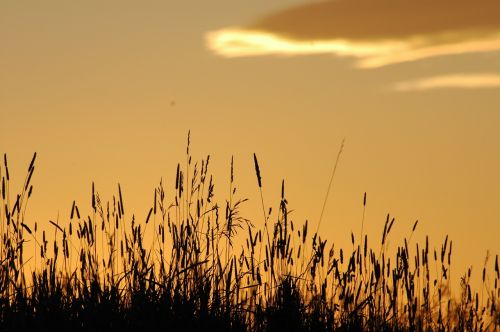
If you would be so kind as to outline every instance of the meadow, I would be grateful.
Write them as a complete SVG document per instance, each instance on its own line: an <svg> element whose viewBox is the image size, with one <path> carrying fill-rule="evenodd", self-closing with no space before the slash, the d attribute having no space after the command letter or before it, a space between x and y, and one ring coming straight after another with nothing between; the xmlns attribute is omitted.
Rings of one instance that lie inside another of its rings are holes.
<svg viewBox="0 0 500 332"><path fill-rule="evenodd" d="M427 240L420 244L411 238L419 224L414 223L408 238L392 239L390 251L387 245L395 219L388 215L379 238L374 239L363 233L351 234L351 247L339 248L325 239L305 221L299 223L291 218L283 181L277 206L271 208L261 193L265 190L258 158L254 155L256 182L261 194L261 220L250 220L241 214L241 208L247 201L236 189L232 160L229 195L222 200L215 198L215 185L209 171L210 157L193 162L188 142L185 162L177 165L175 188L164 188L162 181L154 190L154 199L144 220L137 220L127 208L119 184L115 196L105 202L92 184L91 206L83 207L74 201L69 216L40 225L24 218L33 189L32 181L36 162L36 153L31 161L22 190L18 193L10 192L10 175L6 154L0 169L2 205L0 212L0 331L24 330L125 331L129 330L244 331L500 331L500 274L497 254L486 257L479 285L471 285L471 271L454 271L453 276L460 279L460 289L450 292L453 241L447 237L437 247Z"/></svg>

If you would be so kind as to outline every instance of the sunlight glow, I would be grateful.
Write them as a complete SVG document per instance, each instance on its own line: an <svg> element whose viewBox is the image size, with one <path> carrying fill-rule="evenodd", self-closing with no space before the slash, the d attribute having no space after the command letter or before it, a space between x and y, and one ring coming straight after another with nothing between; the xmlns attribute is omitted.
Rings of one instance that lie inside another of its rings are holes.
<svg viewBox="0 0 500 332"><path fill-rule="evenodd" d="M233 28L220 30L207 33L208 48L217 54L226 57L237 57L271 55L282 55L287 56L317 54L332 54L342 56L362 57L377 56L399 51L404 51L408 46L405 42L391 41L377 43L361 42L352 42L340 39L332 40L304 41L299 41L272 34L267 32L255 31Z"/></svg>
<svg viewBox="0 0 500 332"><path fill-rule="evenodd" d="M496 74L479 74L459 74L436 76L416 80L397 83L394 87L395 90L404 92L413 91L424 91L433 89L454 88L470 89L485 88L493 88L500 87L500 75Z"/></svg>
<svg viewBox="0 0 500 332"><path fill-rule="evenodd" d="M479 34L472 39L468 33L450 33L433 36L416 36L404 39L362 41L354 41L346 39L320 40L296 40L262 31L255 31L236 28L229 28L207 33L206 38L208 48L216 54L225 57L242 57L271 55L278 56L290 56L324 54L357 58L357 68L377 68L398 63L410 62L440 56L482 52L500 51L500 33Z"/></svg>

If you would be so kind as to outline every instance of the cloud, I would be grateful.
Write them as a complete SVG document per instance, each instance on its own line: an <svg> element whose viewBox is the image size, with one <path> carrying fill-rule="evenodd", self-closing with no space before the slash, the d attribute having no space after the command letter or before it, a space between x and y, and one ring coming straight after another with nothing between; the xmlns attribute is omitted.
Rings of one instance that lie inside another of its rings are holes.
<svg viewBox="0 0 500 332"><path fill-rule="evenodd" d="M358 57L374 56L397 50L404 51L408 46L404 43L391 41L375 43L365 42L352 42L348 40L314 40L310 41L296 40L286 38L266 32L247 30L236 28L229 28L211 32L207 36L209 47L216 53L223 56L230 57L264 55L292 55L329 53L339 55L346 55Z"/></svg>
<svg viewBox="0 0 500 332"><path fill-rule="evenodd" d="M500 88L500 74L487 74L476 73L474 74L456 74L437 76L402 82L397 83L394 87L394 90L403 92L416 91L425 91L435 89L455 88L466 89L493 88Z"/></svg>
<svg viewBox="0 0 500 332"><path fill-rule="evenodd" d="M329 54L356 58L358 66L362 68L375 68L397 63L408 62L439 56L496 51L500 50L500 1L494 0L337 0L304 5L284 10L265 17L246 27L229 27L207 33L207 47L217 54L226 57L259 56L268 55L291 56L321 54Z"/></svg>

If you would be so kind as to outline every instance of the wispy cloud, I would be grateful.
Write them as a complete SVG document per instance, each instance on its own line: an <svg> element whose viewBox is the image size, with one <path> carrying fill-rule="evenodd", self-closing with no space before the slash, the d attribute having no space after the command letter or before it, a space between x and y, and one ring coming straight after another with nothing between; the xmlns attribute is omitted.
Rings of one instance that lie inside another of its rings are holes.
<svg viewBox="0 0 500 332"><path fill-rule="evenodd" d="M457 38L458 34L449 33L434 37L441 39L447 39L448 43L437 44L432 40L420 36L401 40L391 39L372 41L360 41L345 39L319 40L296 40L266 32L247 30L236 28L229 28L211 32L207 36L207 47L218 55L226 57L241 57L270 55L289 56L324 54L357 58L357 66L361 68L376 68L398 63L409 62L440 56L500 51L500 32L479 36L471 40Z"/></svg>
<svg viewBox="0 0 500 332"><path fill-rule="evenodd" d="M380 55L388 53L392 51L403 51L408 48L405 43L394 41L381 42L377 43L369 42L354 42L347 40L338 39L334 40L312 40L308 41L296 40L272 34L267 32L247 30L236 28L228 28L208 33L207 35L208 47L217 54L227 57L234 57L264 55L284 55L323 54L328 53L342 56L342 55L358 57L368 57Z"/></svg>
<svg viewBox="0 0 500 332"><path fill-rule="evenodd" d="M230 27L207 33L207 47L217 54L226 57L259 56L267 55L290 56L324 54L353 57L360 68L375 68L397 63L408 62L435 57L471 53L500 51L500 0L439 0L400 1L390 0L337 0L304 5L285 10L268 16L247 27Z"/></svg>
<svg viewBox="0 0 500 332"><path fill-rule="evenodd" d="M462 89L498 88L500 88L500 74L480 73L475 73L473 74L456 74L428 77L410 81L400 82L394 85L394 90L402 92L417 91L425 91L435 89L457 88Z"/></svg>

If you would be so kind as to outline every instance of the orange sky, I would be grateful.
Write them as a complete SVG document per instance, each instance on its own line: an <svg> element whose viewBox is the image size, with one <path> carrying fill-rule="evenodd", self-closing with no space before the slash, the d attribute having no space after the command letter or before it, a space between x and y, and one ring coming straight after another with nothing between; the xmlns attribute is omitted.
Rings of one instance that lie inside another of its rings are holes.
<svg viewBox="0 0 500 332"><path fill-rule="evenodd" d="M253 169L252 153L257 153L263 176L266 204L278 206L281 179L285 178L290 205L296 222L318 220L333 163L343 137L346 142L320 231L330 240L345 246L350 240L350 231L360 230L363 192L369 193L365 229L378 240L387 213L397 217L392 242L408 235L415 220L419 218L418 239L427 234L437 245L448 233L454 242L455 273L461 273L468 264L481 265L487 249L499 253L500 215L500 55L497 46L498 25L481 26L473 16L479 6L493 5L491 1L460 1L460 6L461 24L451 25L444 40L429 28L401 35L396 21L388 25L395 33L387 38L404 47L386 51L380 41L367 35L364 41L377 51L369 56L356 54L360 47L348 32L361 34L368 12L362 10L367 0L354 0L361 15L350 7L341 31L332 26L332 35L294 37L314 16L301 10L307 4L320 8L325 4L308 1L267 1L237 2L225 0L203 1L23 1L3 1L0 6L0 152L7 152L16 187L20 187L33 152L38 154L34 193L26 222L68 219L73 199L90 210L90 192L92 180L103 198L110 198L120 181L128 210L144 218L152 201L153 190L162 176L168 186L173 187L177 162L183 161L187 131L191 129L193 158L199 159L210 153L217 197L222 200L227 196L230 158L235 155L236 180L241 195L250 198L244 214L260 223L260 200ZM257 29L262 34L301 52L276 52L272 45L260 46L259 57L248 53L228 57L214 49L208 36L221 31L239 31L238 38ZM337 47L339 38L346 42L346 52L316 51L299 43L313 44L321 40ZM295 27L285 37L271 25L262 24L284 16L293 11L293 19L279 28ZM373 22L392 20L389 0L373 14ZM445 27L451 20L434 16L434 24ZM499 15L489 11L491 21L500 23ZM334 16L337 1L327 5ZM327 20L317 26L330 26Z"/></svg>

